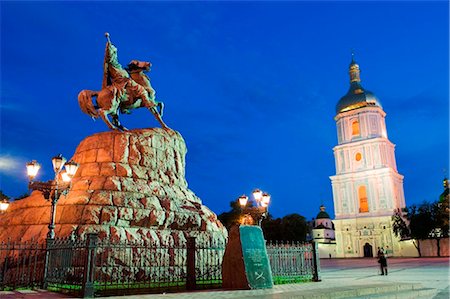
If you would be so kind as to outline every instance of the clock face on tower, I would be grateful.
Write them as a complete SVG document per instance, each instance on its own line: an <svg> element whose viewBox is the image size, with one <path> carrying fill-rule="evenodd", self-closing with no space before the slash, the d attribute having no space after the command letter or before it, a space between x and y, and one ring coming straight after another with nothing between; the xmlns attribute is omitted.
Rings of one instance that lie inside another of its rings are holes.
<svg viewBox="0 0 450 299"><path fill-rule="evenodd" d="M356 152L355 159L357 162L361 161L362 157L361 153L358 152L357 154Z"/></svg>

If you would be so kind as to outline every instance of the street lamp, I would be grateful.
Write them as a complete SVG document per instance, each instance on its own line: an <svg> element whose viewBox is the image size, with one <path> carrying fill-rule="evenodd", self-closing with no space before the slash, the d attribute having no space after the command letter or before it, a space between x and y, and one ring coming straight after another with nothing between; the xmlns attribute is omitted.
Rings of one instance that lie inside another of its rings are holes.
<svg viewBox="0 0 450 299"><path fill-rule="evenodd" d="M271 198L269 194L258 189L256 189L252 192L254 201L254 205L248 207L247 204L249 200L248 196L244 195L240 196L238 199L242 212L244 215L243 219L240 224L253 224L255 218L258 222L258 225L261 226L262 220L267 217L268 212L268 208Z"/></svg>
<svg viewBox="0 0 450 299"><path fill-rule="evenodd" d="M30 181L32 181L37 174L41 166L40 165L36 160L34 160L32 161L27 163L26 165L27 169L27 173Z"/></svg>
<svg viewBox="0 0 450 299"><path fill-rule="evenodd" d="M0 212L4 212L8 209L9 205L9 200L6 198L4 198L4 199L0 201Z"/></svg>
<svg viewBox="0 0 450 299"><path fill-rule="evenodd" d="M42 192L45 199L51 201L51 207L50 224L48 225L49 231L46 238L55 239L55 223L56 205L61 195L67 195L71 185L70 183L78 168L78 164L72 161L66 163L67 160L60 154L52 158L52 162L55 175L54 179L46 182L33 181L37 174L41 165L34 160L26 164L28 177L29 177L29 182L28 186L30 190L37 190ZM62 170L64 166L65 171Z"/></svg>

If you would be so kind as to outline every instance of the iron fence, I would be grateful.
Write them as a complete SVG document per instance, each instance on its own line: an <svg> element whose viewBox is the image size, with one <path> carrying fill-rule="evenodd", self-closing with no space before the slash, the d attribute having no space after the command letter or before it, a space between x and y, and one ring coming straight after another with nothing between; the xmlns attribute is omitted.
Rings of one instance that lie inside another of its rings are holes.
<svg viewBox="0 0 450 299"><path fill-rule="evenodd" d="M225 246L224 242L216 241L212 244L203 245L195 243L195 238L190 238L183 244L149 244L141 242L111 242L107 239L99 241L97 235L89 234L86 239L48 239L46 245L31 242L23 243L0 243L0 289L12 289L20 287L43 287L50 290L69 293L73 295L88 297L98 295L104 296L201 289L212 288L220 288L222 283L221 267Z"/></svg>
<svg viewBox="0 0 450 299"><path fill-rule="evenodd" d="M320 281L319 272L320 267L317 249L315 243L283 242L268 242L266 245L267 252L271 268L274 284L278 284L293 283L309 281Z"/></svg>
<svg viewBox="0 0 450 299"><path fill-rule="evenodd" d="M226 244L222 241L204 245L196 244L195 238L189 238L181 244L150 244L139 242L112 242L108 240L99 240L97 235L90 234L84 239L69 238L65 239L47 239L47 244L37 244L33 242L11 243L6 242L0 243L0 290L24 287L41 287L51 290L85 297L179 291L222 287L222 262ZM315 243L286 243L268 242L266 246L275 284L290 283L319 280L319 267Z"/></svg>
<svg viewBox="0 0 450 299"><path fill-rule="evenodd" d="M89 248L89 242L92 242L93 238L97 238L94 234L92 238L84 239L69 238L61 239L47 239L47 252L46 260L47 266L44 270L44 279L42 283L44 288L56 291L60 291L75 294L73 295L81 294L84 288L86 273L86 267L90 265L88 260Z"/></svg>
<svg viewBox="0 0 450 299"><path fill-rule="evenodd" d="M45 246L41 244L37 244L31 240L32 241L19 243L3 242L0 243L0 289L14 289L22 287L38 287L43 282L45 250Z"/></svg>
<svg viewBox="0 0 450 299"><path fill-rule="evenodd" d="M221 272L222 260L225 248L225 242L214 245L203 246L195 243L195 238L191 238L183 245L158 245L135 242L112 244L105 242L99 242L96 248L94 260L95 260L93 280L96 294L108 295L112 294L129 294L170 291L190 290L208 288L220 288L222 283Z"/></svg>

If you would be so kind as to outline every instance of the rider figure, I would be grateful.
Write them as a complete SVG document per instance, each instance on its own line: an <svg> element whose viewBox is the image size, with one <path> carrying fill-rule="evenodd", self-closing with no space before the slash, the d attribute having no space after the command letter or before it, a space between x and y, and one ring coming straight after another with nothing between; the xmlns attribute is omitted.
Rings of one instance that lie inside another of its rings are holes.
<svg viewBox="0 0 450 299"><path fill-rule="evenodd" d="M126 99L137 98L141 98L145 103L150 103L150 107L146 108L151 109L158 105L155 99L155 91L150 85L150 80L147 86L139 84L134 80L130 76L126 70L121 65L118 61L117 54L117 48L109 41L109 35L107 35L108 40L106 46L104 65L104 76L102 89L108 85L112 85L116 88L117 96L121 100L120 108L121 112L129 114L130 112L128 108L132 103Z"/></svg>

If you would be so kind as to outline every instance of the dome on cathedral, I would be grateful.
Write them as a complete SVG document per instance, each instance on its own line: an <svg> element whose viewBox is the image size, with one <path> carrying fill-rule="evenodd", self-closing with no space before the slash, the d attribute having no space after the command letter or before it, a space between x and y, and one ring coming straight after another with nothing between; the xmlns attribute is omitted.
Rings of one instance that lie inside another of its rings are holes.
<svg viewBox="0 0 450 299"><path fill-rule="evenodd" d="M363 107L374 106L382 108L381 104L377 97L371 92L363 88L360 83L360 72L359 65L354 61L352 53L352 61L349 66L350 82L350 86L349 90L346 95L342 97L339 101L336 106L336 114L356 109Z"/></svg>
<svg viewBox="0 0 450 299"><path fill-rule="evenodd" d="M325 208L322 204L320 207L320 212L317 214L316 219L330 219L329 213L325 212Z"/></svg>

